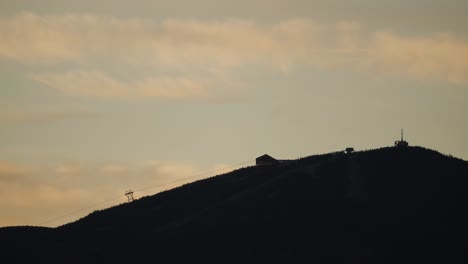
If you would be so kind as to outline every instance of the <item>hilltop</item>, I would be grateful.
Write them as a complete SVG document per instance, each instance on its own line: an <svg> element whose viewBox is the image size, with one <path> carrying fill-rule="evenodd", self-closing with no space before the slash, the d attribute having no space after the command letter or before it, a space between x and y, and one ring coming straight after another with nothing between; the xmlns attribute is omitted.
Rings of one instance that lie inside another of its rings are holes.
<svg viewBox="0 0 468 264"><path fill-rule="evenodd" d="M144 258L159 262L184 263L198 262L219 263L257 262L296 263L366 263L425 262L438 258L442 262L457 258L468 260L468 220L464 212L468 199L468 162L419 147L385 148L348 154L339 152L302 158L282 166L252 166L192 183L104 210L97 211L75 222L55 228L27 227L0 228L0 241L4 257L14 258L17 262L44 261L51 263L129 262Z"/></svg>

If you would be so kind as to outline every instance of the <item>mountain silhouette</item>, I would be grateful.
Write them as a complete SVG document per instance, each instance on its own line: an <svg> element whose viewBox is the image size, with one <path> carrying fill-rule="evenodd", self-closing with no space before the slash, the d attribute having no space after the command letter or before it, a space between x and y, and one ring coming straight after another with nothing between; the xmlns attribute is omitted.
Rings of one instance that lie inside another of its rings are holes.
<svg viewBox="0 0 468 264"><path fill-rule="evenodd" d="M173 263L404 263L468 261L468 219L465 212L468 202L468 162L421 147L393 147L352 153L338 152L301 158L295 161L271 166L251 166L189 184L107 209L96 211L77 221L55 228L33 227L14 227L0 228L1 257L17 263L123 263L138 262Z"/></svg>

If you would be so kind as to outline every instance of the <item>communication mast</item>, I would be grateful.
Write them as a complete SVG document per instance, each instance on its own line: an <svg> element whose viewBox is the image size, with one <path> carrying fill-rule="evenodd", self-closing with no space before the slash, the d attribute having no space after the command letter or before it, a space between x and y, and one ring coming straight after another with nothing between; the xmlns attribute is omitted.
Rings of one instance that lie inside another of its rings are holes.
<svg viewBox="0 0 468 264"><path fill-rule="evenodd" d="M409 143L408 145L408 142L403 139L403 129L401 129L401 139L402 140L398 141L399 140L395 141L394 146L397 147L408 147Z"/></svg>
<svg viewBox="0 0 468 264"><path fill-rule="evenodd" d="M134 193L133 191L129 190L127 191L126 191L125 195L127 196L128 200L128 202L130 202L134 201L133 193Z"/></svg>

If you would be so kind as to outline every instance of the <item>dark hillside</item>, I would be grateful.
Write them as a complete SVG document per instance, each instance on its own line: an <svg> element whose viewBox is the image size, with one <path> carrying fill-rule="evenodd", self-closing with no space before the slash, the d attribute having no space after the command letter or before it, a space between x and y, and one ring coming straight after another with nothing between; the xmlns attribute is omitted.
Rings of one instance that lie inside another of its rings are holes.
<svg viewBox="0 0 468 264"><path fill-rule="evenodd" d="M468 201L468 162L419 147L404 148L387 148L350 154L334 153L303 158L286 166L275 167L269 166L246 168L190 184L105 210L95 212L87 217L55 229L43 229L31 230L6 228L0 229L0 239L7 256L23 262L41 260L58 263L66 259L68 263L113 262L123 263L144 258L155 262L186 263L200 262L217 263L259 262L292 263L421 263L437 259L443 263L453 259L468 260L468 220L463 211Z"/></svg>

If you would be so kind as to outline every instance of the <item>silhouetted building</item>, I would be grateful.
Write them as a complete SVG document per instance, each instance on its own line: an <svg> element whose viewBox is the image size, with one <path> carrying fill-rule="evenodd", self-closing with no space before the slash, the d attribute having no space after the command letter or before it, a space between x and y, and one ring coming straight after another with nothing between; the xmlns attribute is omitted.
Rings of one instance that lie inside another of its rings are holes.
<svg viewBox="0 0 468 264"><path fill-rule="evenodd" d="M397 147L408 147L409 143L408 145L408 142L403 139L403 128L401 131L401 140L397 141L399 140L395 141L394 146Z"/></svg>
<svg viewBox="0 0 468 264"><path fill-rule="evenodd" d="M349 154L349 153L353 153L354 152L354 148L350 147L349 147L345 149L345 152Z"/></svg>
<svg viewBox="0 0 468 264"><path fill-rule="evenodd" d="M256 165L265 165L269 166L278 165L279 163L279 161L272 157L266 154L265 154L257 158L256 159Z"/></svg>

